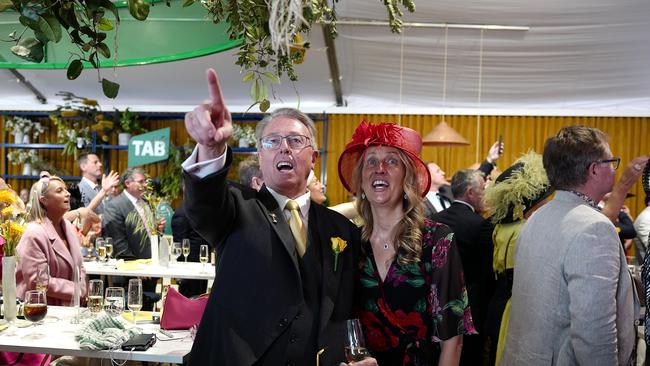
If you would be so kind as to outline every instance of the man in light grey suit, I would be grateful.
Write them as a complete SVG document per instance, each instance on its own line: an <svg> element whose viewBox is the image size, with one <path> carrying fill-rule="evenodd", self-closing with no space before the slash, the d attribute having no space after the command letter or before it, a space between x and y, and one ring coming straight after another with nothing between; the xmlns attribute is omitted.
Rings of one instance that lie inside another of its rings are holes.
<svg viewBox="0 0 650 366"><path fill-rule="evenodd" d="M103 175L102 170L102 164L96 154L92 153L82 153L77 160L80 170L82 174L82 178L78 185L81 196L81 202L83 206L88 208L98 214L102 214L104 209L103 201L109 198L112 188L119 183L119 177L116 172L111 171L108 176Z"/></svg>
<svg viewBox="0 0 650 366"><path fill-rule="evenodd" d="M511 310L506 344L500 365L629 365L632 360L633 347L635 339L635 321L638 317L638 300L634 293L623 250L612 222L597 209L596 204L613 186L620 159L613 157L605 134L598 129L581 126L567 126L546 141L543 156L544 166L550 182L558 190L553 200L533 214L522 230L517 243Z"/></svg>

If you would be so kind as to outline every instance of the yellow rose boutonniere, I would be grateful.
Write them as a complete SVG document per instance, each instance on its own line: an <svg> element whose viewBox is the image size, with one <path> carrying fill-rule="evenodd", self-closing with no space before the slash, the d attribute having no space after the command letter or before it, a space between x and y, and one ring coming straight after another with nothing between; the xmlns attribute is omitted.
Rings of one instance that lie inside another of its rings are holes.
<svg viewBox="0 0 650 366"><path fill-rule="evenodd" d="M332 245L332 249L334 253L334 270L336 273L338 261L338 255L344 251L347 246L347 242L339 237L332 237L331 240Z"/></svg>

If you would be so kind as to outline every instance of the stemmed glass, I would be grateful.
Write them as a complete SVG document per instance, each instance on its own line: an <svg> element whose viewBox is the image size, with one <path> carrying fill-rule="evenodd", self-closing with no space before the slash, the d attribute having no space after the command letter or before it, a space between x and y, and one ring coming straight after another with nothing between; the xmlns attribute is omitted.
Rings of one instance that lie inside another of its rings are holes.
<svg viewBox="0 0 650 366"><path fill-rule="evenodd" d="M35 285L35 289L47 293L47 289L49 284L50 275L49 274L49 266L47 262L38 263L36 267L37 273Z"/></svg>
<svg viewBox="0 0 650 366"><path fill-rule="evenodd" d="M104 291L103 290L103 281L100 279L94 279L89 281L88 290L88 297L87 306L91 313L96 314L102 310L103 298Z"/></svg>
<svg viewBox="0 0 650 366"><path fill-rule="evenodd" d="M103 240L105 241L105 245L106 251L107 261L110 261L113 251L113 241L112 237L107 237Z"/></svg>
<svg viewBox="0 0 650 366"><path fill-rule="evenodd" d="M202 263L202 272L206 272L205 267L209 259L209 249L208 245L201 245L200 248L200 254L199 258L201 263Z"/></svg>
<svg viewBox="0 0 650 366"><path fill-rule="evenodd" d="M347 335L345 349L345 354L346 358L349 363L360 361L369 356L369 354L365 346L365 342L361 326L359 319L350 319L346 321Z"/></svg>
<svg viewBox="0 0 650 366"><path fill-rule="evenodd" d="M30 321L35 325L40 322L44 319L47 313L47 301L45 292L41 290L30 290L25 293L24 300L24 305L23 310L25 318Z"/></svg>
<svg viewBox="0 0 650 366"><path fill-rule="evenodd" d="M124 289L121 287L109 287L106 289L106 293L104 305L104 309L109 315L114 316L119 316L123 312L124 306Z"/></svg>
<svg viewBox="0 0 650 366"><path fill-rule="evenodd" d="M143 302L142 283L141 279L130 279L128 286L128 307L133 313L133 323L136 324L136 319L137 313L142 307Z"/></svg>
<svg viewBox="0 0 650 366"><path fill-rule="evenodd" d="M187 262L187 257L189 256L190 252L190 240L188 239L183 239L182 242L182 253L184 257L184 261Z"/></svg>
<svg viewBox="0 0 650 366"><path fill-rule="evenodd" d="M105 239L104 239L100 237L96 239L96 244L97 254L99 258L100 262L104 262L106 257L106 252Z"/></svg>
<svg viewBox="0 0 650 366"><path fill-rule="evenodd" d="M177 262L178 261L178 257L180 257L182 253L182 249L181 244L180 242L175 242L173 243L172 252L173 262Z"/></svg>

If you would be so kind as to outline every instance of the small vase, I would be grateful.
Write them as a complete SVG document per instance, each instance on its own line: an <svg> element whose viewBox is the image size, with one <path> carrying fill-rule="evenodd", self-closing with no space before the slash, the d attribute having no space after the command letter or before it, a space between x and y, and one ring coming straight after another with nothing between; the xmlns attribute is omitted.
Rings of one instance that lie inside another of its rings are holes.
<svg viewBox="0 0 650 366"><path fill-rule="evenodd" d="M15 256L7 256L2 258L2 276L3 298L3 309L4 319L7 321L11 321L15 320L17 315L16 296L16 280L15 276L16 262Z"/></svg>
<svg viewBox="0 0 650 366"><path fill-rule="evenodd" d="M169 249L169 245L168 241L169 239L165 236L161 236L163 237L159 237L159 264L163 267L169 267L169 256L170 258Z"/></svg>
<svg viewBox="0 0 650 366"><path fill-rule="evenodd" d="M23 166L22 175L31 175L32 173L32 167L30 163L24 163Z"/></svg>
<svg viewBox="0 0 650 366"><path fill-rule="evenodd" d="M30 142L30 135L28 134L24 134L22 139L22 143L25 144L29 144Z"/></svg>
<svg viewBox="0 0 650 366"><path fill-rule="evenodd" d="M85 145L85 141L83 137L77 137L76 140L76 145L77 149L83 149Z"/></svg>
<svg viewBox="0 0 650 366"><path fill-rule="evenodd" d="M128 145L131 137L131 134L125 133L119 133L118 136L118 145Z"/></svg>
<svg viewBox="0 0 650 366"><path fill-rule="evenodd" d="M21 144L23 143L24 135L22 132L16 131L14 133L14 142L17 144Z"/></svg>
<svg viewBox="0 0 650 366"><path fill-rule="evenodd" d="M240 140L239 138L238 144L240 148L245 148L249 147L249 144L247 139L245 138L241 138Z"/></svg>
<svg viewBox="0 0 650 366"><path fill-rule="evenodd" d="M31 175L35 176L39 176L40 170L35 167L32 167L31 171Z"/></svg>
<svg viewBox="0 0 650 366"><path fill-rule="evenodd" d="M151 248L151 257L152 265L159 265L159 237L156 235L152 235L148 238L150 238Z"/></svg>

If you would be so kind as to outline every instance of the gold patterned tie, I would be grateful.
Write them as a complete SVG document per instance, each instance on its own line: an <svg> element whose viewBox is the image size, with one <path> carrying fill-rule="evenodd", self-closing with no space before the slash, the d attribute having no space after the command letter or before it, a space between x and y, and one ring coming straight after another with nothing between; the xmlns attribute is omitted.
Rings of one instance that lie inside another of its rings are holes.
<svg viewBox="0 0 650 366"><path fill-rule="evenodd" d="M285 207L291 213L290 217L288 221L290 228L295 240L296 248L298 254L302 257L306 250L306 231L302 220L300 214L300 208L297 202L293 200L288 200Z"/></svg>

